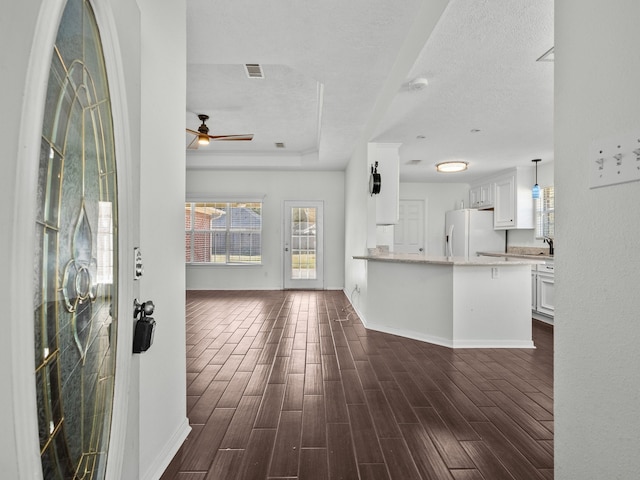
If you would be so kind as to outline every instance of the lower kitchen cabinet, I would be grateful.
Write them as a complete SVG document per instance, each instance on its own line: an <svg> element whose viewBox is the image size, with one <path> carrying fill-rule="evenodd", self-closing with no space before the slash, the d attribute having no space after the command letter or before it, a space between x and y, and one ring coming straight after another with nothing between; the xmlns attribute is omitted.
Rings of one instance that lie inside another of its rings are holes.
<svg viewBox="0 0 640 480"><path fill-rule="evenodd" d="M549 323L553 323L554 311L554 265L551 263L546 263L537 266L536 270L532 269L532 310L535 318Z"/></svg>

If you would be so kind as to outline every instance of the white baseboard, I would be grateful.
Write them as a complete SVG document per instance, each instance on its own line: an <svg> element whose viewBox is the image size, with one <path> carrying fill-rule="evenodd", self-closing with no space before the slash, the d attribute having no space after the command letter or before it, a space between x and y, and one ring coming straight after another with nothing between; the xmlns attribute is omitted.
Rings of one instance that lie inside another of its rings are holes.
<svg viewBox="0 0 640 480"><path fill-rule="evenodd" d="M537 312L532 312L532 318L534 319L550 325L554 325L554 317L548 316L544 314L541 314Z"/></svg>
<svg viewBox="0 0 640 480"><path fill-rule="evenodd" d="M186 416L184 420L168 440L165 446L151 463L151 468L142 476L142 480L158 480L162 475L184 442L191 430L188 419Z"/></svg>

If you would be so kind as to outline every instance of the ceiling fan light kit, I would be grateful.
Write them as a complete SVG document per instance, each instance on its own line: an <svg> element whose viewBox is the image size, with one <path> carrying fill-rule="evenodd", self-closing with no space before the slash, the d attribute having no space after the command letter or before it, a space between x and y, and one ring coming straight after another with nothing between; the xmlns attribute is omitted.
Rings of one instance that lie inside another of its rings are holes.
<svg viewBox="0 0 640 480"><path fill-rule="evenodd" d="M450 161L448 162L441 162L436 165L436 171L443 173L453 173L462 171L466 170L468 166L468 162L460 161Z"/></svg>

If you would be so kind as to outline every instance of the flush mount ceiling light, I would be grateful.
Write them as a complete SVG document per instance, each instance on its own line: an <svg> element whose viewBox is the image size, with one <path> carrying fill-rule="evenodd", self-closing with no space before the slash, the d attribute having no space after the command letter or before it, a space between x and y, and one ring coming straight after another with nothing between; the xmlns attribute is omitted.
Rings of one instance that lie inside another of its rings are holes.
<svg viewBox="0 0 640 480"><path fill-rule="evenodd" d="M443 173L451 173L463 171L467 169L468 162L460 161L451 161L447 162L441 162L436 165L436 171Z"/></svg>

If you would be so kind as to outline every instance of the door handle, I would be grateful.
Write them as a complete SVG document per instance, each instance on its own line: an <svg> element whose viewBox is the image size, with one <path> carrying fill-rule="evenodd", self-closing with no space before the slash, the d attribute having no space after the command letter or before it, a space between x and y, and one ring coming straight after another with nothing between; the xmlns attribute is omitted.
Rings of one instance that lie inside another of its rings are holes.
<svg viewBox="0 0 640 480"><path fill-rule="evenodd" d="M419 248L419 252L423 252L424 250L424 248Z"/></svg>
<svg viewBox="0 0 640 480"><path fill-rule="evenodd" d="M152 301L148 301L141 303L136 299L134 302L134 318L137 318L135 325L133 344L133 353L142 353L148 350L153 342L155 324L155 320L150 315L154 313L155 306Z"/></svg>
<svg viewBox="0 0 640 480"><path fill-rule="evenodd" d="M290 250L289 249L288 247L285 247L285 250L286 252Z"/></svg>
<svg viewBox="0 0 640 480"><path fill-rule="evenodd" d="M154 303L152 301L148 301L141 303L136 299L134 299L134 312L133 317L137 319L139 315L141 319L142 318L152 315L154 311L155 307Z"/></svg>

